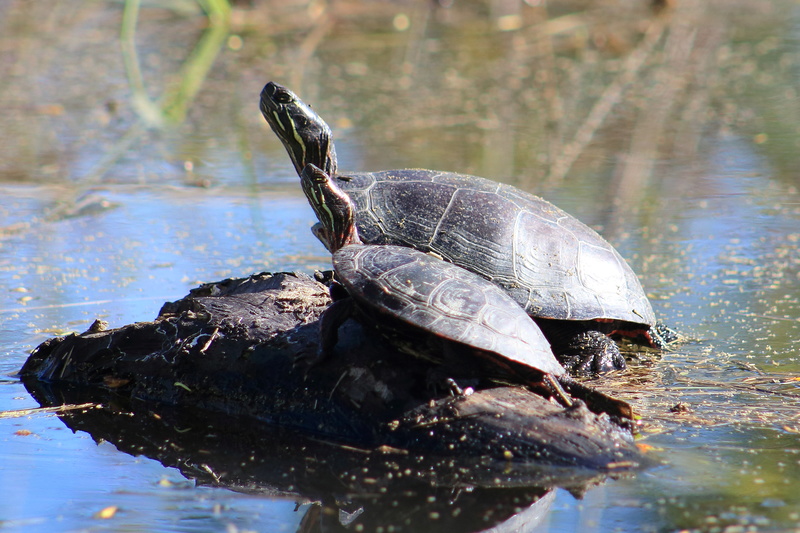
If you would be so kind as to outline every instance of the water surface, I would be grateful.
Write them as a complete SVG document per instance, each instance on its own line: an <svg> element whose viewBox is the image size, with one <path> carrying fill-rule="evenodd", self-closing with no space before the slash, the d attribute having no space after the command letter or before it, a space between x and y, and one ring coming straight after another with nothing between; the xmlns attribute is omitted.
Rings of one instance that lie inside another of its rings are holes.
<svg viewBox="0 0 800 533"><path fill-rule="evenodd" d="M259 1L233 9L230 33L183 121L153 126L134 107L118 43L123 6L113 2L4 2L0 11L0 229L0 411L38 406L13 375L36 345L53 335L84 330L98 317L116 326L154 318L163 302L179 298L199 283L265 271L326 268L327 253L308 231L313 219L285 152L258 113L257 96L268 79L291 85L333 125L343 169L422 167L473 173L514 184L541 195L598 229L620 250L640 276L660 317L686 335L688 342L661 357L645 354L632 360L628 374L599 380L598 385L632 402L645 420L642 443L664 464L633 477L597 486L579 499L561 489L547 499L544 512L525 515L533 531L720 531L728 525L775 531L800 527L800 168L800 99L798 93L800 12L795 2L681 2L672 10L654 13L646 2L625 7L602 2L589 10L576 1L532 7L516 2L457 2L447 9L428 2L315 4ZM0 527L13 530L220 530L295 531L307 509L288 499L200 486L151 459L129 455L67 428L54 414L0 418ZM203 13L178 3L172 8L142 6L136 37L147 95L155 102L171 85L207 26ZM112 519L93 518L108 505L120 508Z"/></svg>

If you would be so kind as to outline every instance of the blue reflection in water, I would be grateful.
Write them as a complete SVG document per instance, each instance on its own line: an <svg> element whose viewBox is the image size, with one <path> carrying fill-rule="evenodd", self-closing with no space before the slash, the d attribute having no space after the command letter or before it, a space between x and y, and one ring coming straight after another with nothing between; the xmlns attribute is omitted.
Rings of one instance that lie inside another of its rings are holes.
<svg viewBox="0 0 800 533"><path fill-rule="evenodd" d="M119 204L117 208L100 215L42 223L6 242L14 251L14 265L9 265L5 285L26 291L6 293L0 307L5 312L33 313L50 327L85 319L82 314L89 311L128 321L154 318L153 301L181 297L197 283L266 270L303 269L326 266L325 250L309 232L313 214L303 197L283 193L252 198L240 197L221 197L217 193L176 190L164 193L104 194L105 198Z"/></svg>
<svg viewBox="0 0 800 533"><path fill-rule="evenodd" d="M97 215L48 222L40 218L60 192L17 189L6 195L0 210L9 215L1 226L32 220L31 225L5 238L0 252L0 350L0 368L5 375L17 371L34 345L57 333L85 329L96 317L104 318L113 327L154 318L163 302L180 298L200 282L247 275L264 270L304 270L327 267L327 253L308 230L314 215L299 191L280 191L249 195L210 190L176 189L98 192L119 207ZM188 490L184 478L153 461L121 454L108 444L97 446L85 433L71 434L55 416L40 416L0 419L0 488L5 496L0 508L0 520L31 530L78 530L102 507L115 504L121 508L113 527L146 530L165 528L187 531L225 530L227 524L258 529L271 524L273 530L294 530L300 516L293 512L294 503L265 501L220 490L201 488ZM23 409L37 406L18 382L0 383L0 410ZM158 484L163 476L179 484L165 488ZM31 435L16 435L17 430L32 431Z"/></svg>
<svg viewBox="0 0 800 533"><path fill-rule="evenodd" d="M776 321L757 317L788 313L798 316L796 266L784 265L779 256L786 251L789 235L797 233L800 228L792 202L797 202L797 196L789 193L783 184L770 179L767 162L753 151L753 144L738 137L728 137L715 144L709 154L710 166L706 175L697 185L699 191L683 191L689 199L687 208L682 212L677 252L685 250L687 285L686 290L671 302L672 307L695 310L697 315L690 325L706 338L713 333L722 349L744 354L754 353L753 339L769 332L776 325ZM795 302L789 308L778 310L774 308L775 302L788 293L794 294ZM773 347L785 346L795 340L786 338L772 338Z"/></svg>

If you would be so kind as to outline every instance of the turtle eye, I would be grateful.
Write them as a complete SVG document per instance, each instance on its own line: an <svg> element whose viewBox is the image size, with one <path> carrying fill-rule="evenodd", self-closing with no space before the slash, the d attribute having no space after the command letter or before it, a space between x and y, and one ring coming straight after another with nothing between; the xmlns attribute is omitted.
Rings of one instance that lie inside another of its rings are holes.
<svg viewBox="0 0 800 533"><path fill-rule="evenodd" d="M291 92L290 94L285 88L280 87L276 87L274 94L272 95L272 99L276 102L282 104L287 104L292 102Z"/></svg>

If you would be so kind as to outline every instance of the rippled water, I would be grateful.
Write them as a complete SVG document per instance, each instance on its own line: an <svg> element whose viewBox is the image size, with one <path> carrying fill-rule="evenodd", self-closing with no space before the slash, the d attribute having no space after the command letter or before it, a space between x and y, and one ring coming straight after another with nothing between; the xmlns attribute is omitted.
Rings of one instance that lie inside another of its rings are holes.
<svg viewBox="0 0 800 533"><path fill-rule="evenodd" d="M265 271L311 270L328 265L325 251L308 230L313 219L284 151L258 114L257 94L268 79L290 84L334 126L341 167L351 169L429 167L474 173L515 184L542 195L601 231L638 271L659 315L689 338L673 352L632 362L629 374L601 380L599 385L629 400L646 419L643 442L665 465L589 490L581 500L562 490L547 498L534 531L628 531L719 530L732 524L775 531L800 526L800 133L798 39L800 12L795 2L711 3L687 1L657 16L644 4L622 10L611 2L586 11L571 1L536 8L513 2L457 2L448 9L421 2L319 4L258 2L234 9L232 32L184 121L158 130L139 127L116 41L123 7L118 3L4 2L0 12L0 232L0 411L38 406L14 376L32 348L53 335L84 330L98 317L116 326L154 318L163 302L176 299L201 282ZM0 528L22 530L220 530L295 531L305 511L291 500L199 486L150 458L130 456L81 432L74 433L52 414L0 418ZM137 35L147 90L154 100L171 81L206 26L203 15L147 6L141 9ZM92 516L108 505L120 511L107 521ZM688 411L671 412L681 402Z"/></svg>

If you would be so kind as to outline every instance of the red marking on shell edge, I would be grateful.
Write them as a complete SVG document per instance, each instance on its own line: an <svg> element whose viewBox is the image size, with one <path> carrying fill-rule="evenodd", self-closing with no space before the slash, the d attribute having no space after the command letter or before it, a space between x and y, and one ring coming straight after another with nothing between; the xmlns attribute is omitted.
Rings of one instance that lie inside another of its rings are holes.
<svg viewBox="0 0 800 533"><path fill-rule="evenodd" d="M657 346L653 340L650 334L649 329L616 329L608 333L611 335L618 335L623 337L636 339L637 338L644 338L649 346L653 348L657 348Z"/></svg>

